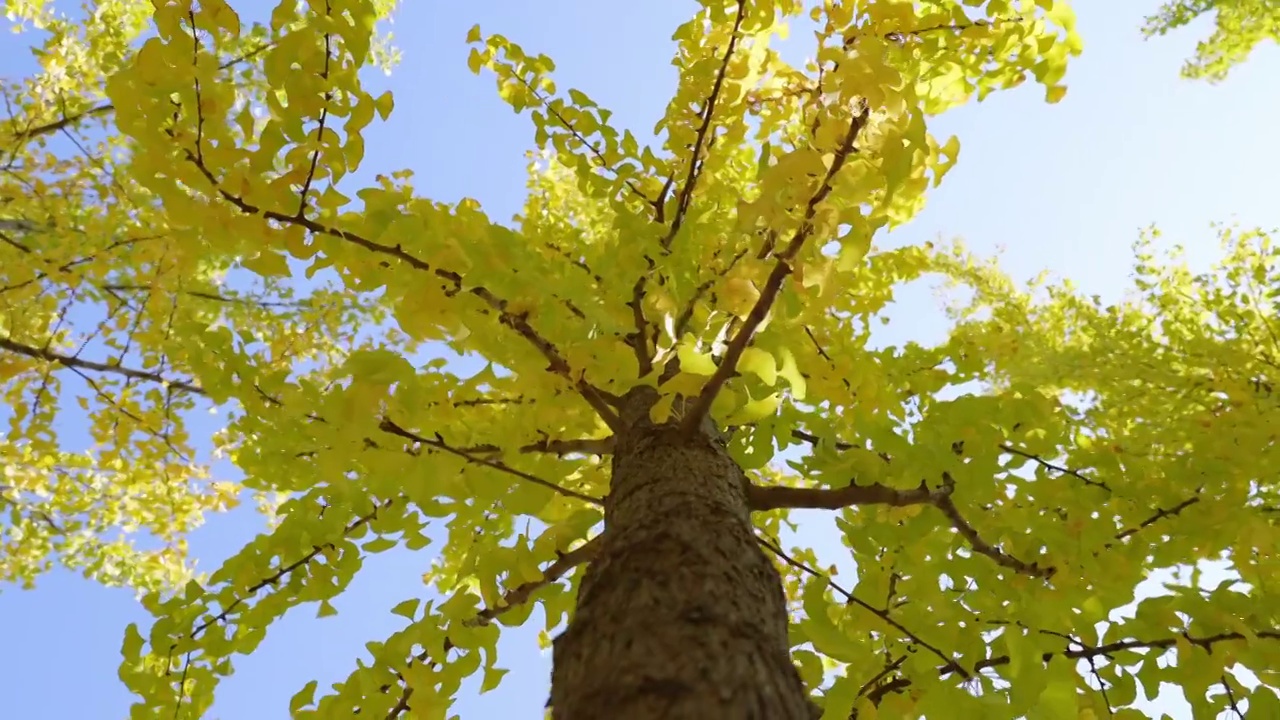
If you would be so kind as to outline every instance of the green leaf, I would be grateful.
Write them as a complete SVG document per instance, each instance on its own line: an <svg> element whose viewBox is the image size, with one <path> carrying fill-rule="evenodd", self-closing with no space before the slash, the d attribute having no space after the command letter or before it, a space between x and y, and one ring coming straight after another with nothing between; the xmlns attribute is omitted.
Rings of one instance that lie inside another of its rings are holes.
<svg viewBox="0 0 1280 720"><path fill-rule="evenodd" d="M1263 685L1258 685L1249 696L1249 714L1263 718L1280 717L1280 700L1275 691Z"/></svg>
<svg viewBox="0 0 1280 720"><path fill-rule="evenodd" d="M748 347L741 355L737 364L739 371L752 373L758 376L765 384L772 386L776 383L778 375L776 363L772 355L766 351L753 347Z"/></svg>
<svg viewBox="0 0 1280 720"><path fill-rule="evenodd" d="M732 425L743 425L750 424L776 413L780 403L780 397L778 393L773 393L763 398L757 399L751 399L730 416L728 423Z"/></svg>
<svg viewBox="0 0 1280 720"><path fill-rule="evenodd" d="M289 702L289 709L291 714L296 714L303 708L314 703L314 695L318 685L318 681L312 680L307 683L304 687L292 696Z"/></svg>
<svg viewBox="0 0 1280 720"><path fill-rule="evenodd" d="M483 678L479 693L483 694L495 689L498 687L502 679L508 672L508 670L490 666L484 669Z"/></svg>
<svg viewBox="0 0 1280 720"><path fill-rule="evenodd" d="M127 659L136 659L141 657L141 652L146 640L141 634L136 623L130 623L126 628L121 650L121 654Z"/></svg>
<svg viewBox="0 0 1280 720"><path fill-rule="evenodd" d="M791 389L791 396L797 400L802 400L806 397L807 383L796 362L794 355L786 348L780 348L779 353L782 363L781 367L778 371L778 375L786 380Z"/></svg>
<svg viewBox="0 0 1280 720"><path fill-rule="evenodd" d="M401 602L392 608L391 613L397 615L404 617L409 620L413 620L416 614L419 605L421 601L420 598L413 598Z"/></svg>
<svg viewBox="0 0 1280 720"><path fill-rule="evenodd" d="M828 611L831 606L825 595L826 581L820 578L815 578L805 583L803 593L803 601L806 617L799 622L798 626L804 637L821 653L841 662L851 662L860 656L860 647L829 619Z"/></svg>
<svg viewBox="0 0 1280 720"><path fill-rule="evenodd" d="M859 683L846 674L839 676L823 696L823 720L846 720L850 717L859 692Z"/></svg>
<svg viewBox="0 0 1280 720"><path fill-rule="evenodd" d="M677 356L679 360L681 371L696 375L711 376L716 370L716 365L710 352L701 352L696 349L696 339L691 334L685 336L677 346Z"/></svg>
<svg viewBox="0 0 1280 720"><path fill-rule="evenodd" d="M381 537L377 537L363 544L363 549L368 552L373 553L377 553L386 551L395 547L399 544L395 538Z"/></svg>
<svg viewBox="0 0 1280 720"><path fill-rule="evenodd" d="M1041 693L1038 702L1028 716L1029 720L1077 720L1079 712L1078 707L1078 696L1074 680L1069 677L1057 677L1050 680Z"/></svg>
<svg viewBox="0 0 1280 720"><path fill-rule="evenodd" d="M384 348L354 351L348 358L345 367L353 376L363 381L380 384L393 382L408 376L413 376L416 372L413 366L403 355Z"/></svg>
<svg viewBox="0 0 1280 720"><path fill-rule="evenodd" d="M263 277L288 277L291 272L285 257L278 253L270 251L261 251L250 257L243 260L241 264L245 268L254 272Z"/></svg>
<svg viewBox="0 0 1280 720"><path fill-rule="evenodd" d="M374 99L374 106L379 116L383 121L387 120L394 107L394 100L392 91L386 91Z"/></svg>

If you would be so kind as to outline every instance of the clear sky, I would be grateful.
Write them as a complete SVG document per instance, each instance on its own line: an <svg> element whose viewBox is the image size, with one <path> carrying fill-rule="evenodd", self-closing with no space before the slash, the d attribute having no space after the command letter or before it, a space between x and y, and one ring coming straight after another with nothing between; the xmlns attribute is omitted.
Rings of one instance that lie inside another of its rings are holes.
<svg viewBox="0 0 1280 720"><path fill-rule="evenodd" d="M1280 166L1275 117L1280 116L1280 52L1269 45L1219 87L1180 80L1177 71L1205 27L1144 43L1139 31L1144 12L1154 10L1157 1L1077 0L1086 50L1068 72L1069 93L1062 103L1050 107L1034 85L999 94L935 121L934 133L960 135L961 160L917 220L884 239L894 243L961 237L982 253L1005 247L1006 267L1022 280L1046 268L1094 292L1113 297L1123 290L1130 263L1129 247L1141 228L1154 222L1200 260L1213 257L1217 242L1209 223L1236 220L1245 225L1280 226L1274 171ZM466 68L465 33L476 22L556 60L558 85L579 87L616 112L615 121L646 133L660 115L674 81L669 36L692 4L573 0L460 2L405 1L393 28L404 59L392 76L371 81L396 91L396 111L387 125L369 130L365 167L346 189L379 173L407 167L417 172L419 192L439 199L478 198L497 220L519 209L525 184L523 152L532 144L532 126L498 100L490 77L473 77ZM17 720L91 720L126 717L130 697L116 677L123 627L147 619L128 591L106 589L57 571L28 593L6 588L0 595L0 715ZM347 675L367 641L384 638L403 621L387 612L396 602L424 593L420 578L430 563L432 546L420 554L389 552L371 559L336 606L340 615L317 621L314 607L300 607L272 628L256 654L237 660L235 676L225 679L213 714L225 720L284 720L289 697L313 677L324 686ZM479 697L476 685L465 686L453 713L465 718L540 719L548 685L549 659L536 646L540 612L524 628L504 630L498 664L511 669L500 689ZM213 519L191 542L202 569L211 570L261 528L249 510ZM936 300L924 287L902 296L887 338L937 339L946 329ZM31 68L25 43L4 31L0 45L0 75L21 75ZM826 561L838 561L842 550L824 524L812 524L805 531ZM232 1L245 15L260 16L269 8L259 0ZM1162 700L1159 708L1180 720L1190 713Z"/></svg>

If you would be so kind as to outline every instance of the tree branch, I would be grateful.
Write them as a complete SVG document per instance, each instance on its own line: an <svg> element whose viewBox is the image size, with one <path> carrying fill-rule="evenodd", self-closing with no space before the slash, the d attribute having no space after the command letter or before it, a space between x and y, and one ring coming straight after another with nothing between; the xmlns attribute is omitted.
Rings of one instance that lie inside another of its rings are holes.
<svg viewBox="0 0 1280 720"><path fill-rule="evenodd" d="M1227 673L1223 673L1220 679L1221 684L1225 691L1226 697L1228 702L1228 706L1239 720L1244 720L1245 716L1238 703Z"/></svg>
<svg viewBox="0 0 1280 720"><path fill-rule="evenodd" d="M627 341L631 346L638 365L638 377L645 377L653 371L652 353L649 348L649 324L643 310L643 303L645 295L645 276L641 276L634 284L632 290L632 298L628 304L632 311L635 331L627 336Z"/></svg>
<svg viewBox="0 0 1280 720"><path fill-rule="evenodd" d="M974 551L990 558L998 564L1019 573L1045 579L1051 578L1056 572L1056 567L1041 567L1037 562L1027 563L1016 558L993 546L980 537L976 529L962 516L949 493L931 496L931 503L946 516L955 530L970 543Z"/></svg>
<svg viewBox="0 0 1280 720"><path fill-rule="evenodd" d="M574 550L559 554L558 558L544 569L542 576L536 580L528 581L508 590L503 596L501 604L481 610L474 618L463 623L471 628L487 624L509 610L524 604L534 592L558 580L578 566L593 560L598 553L601 543L599 535Z"/></svg>
<svg viewBox="0 0 1280 720"><path fill-rule="evenodd" d="M436 432L434 438L427 438L404 428L388 418L382 417L379 424L379 430L421 446L453 455L469 462L513 475L527 482L541 486L563 495L584 501L598 506L602 504L601 500L563 487L500 462L474 456L479 453L502 452L501 447L494 445L485 445L463 448L451 446ZM599 454L612 451L614 437L598 439L557 440L549 438L520 447L521 452L545 452L561 454L595 451ZM267 393L255 383L254 389L265 402L275 406L284 406L283 402ZM312 421L328 424L328 419L313 412L305 416ZM382 449L381 445L371 438L365 437L364 442L367 448ZM421 451L420 447L404 448L404 452L417 456ZM314 450L297 453L294 457L314 456Z"/></svg>
<svg viewBox="0 0 1280 720"><path fill-rule="evenodd" d="M251 585L239 596L215 614L199 624L194 626L192 631L188 634L188 638L194 640L207 629L215 624L225 621L235 609L252 598L258 592L267 587L275 585L297 570L305 566L327 549L334 547L332 543L316 544L306 553L291 563L282 566L275 572ZM341 537L346 537L376 519L379 513L398 501L402 501L404 497L396 497L376 503L373 509L345 526L341 533ZM175 644L169 650L177 649Z"/></svg>
<svg viewBox="0 0 1280 720"><path fill-rule="evenodd" d="M791 437L801 440L815 446L824 440L823 438L808 432L798 429L793 429L790 433ZM832 446L839 450L860 449L864 448L861 444L842 441L834 441Z"/></svg>
<svg viewBox="0 0 1280 720"><path fill-rule="evenodd" d="M1007 654L978 660L969 671L957 661L935 646L931 645L893 619L888 610L881 610L862 600L827 576L784 552L771 540L758 536L759 543L787 564L812 577L821 578L832 591L845 598L848 604L853 604L875 615L900 632L908 640L928 650L944 662L936 669L940 677L956 674L966 681L984 670L1006 665L1012 662ZM1167 650L1177 645L1180 639L1210 653L1218 643L1248 640L1249 636L1235 631L1197 637L1183 632L1179 636L1151 640L1129 639L1097 646L1091 646L1072 636L1046 631L1040 631L1067 639L1070 643L1065 650L1042 653L1041 660L1047 664L1055 657L1091 661L1100 657L1109 657L1118 652L1148 650ZM887 694L903 691L912 685L912 679L902 676L895 676L888 683L880 684L900 667L903 659L899 658L863 685L858 694L869 698L876 705ZM1253 631L1252 637L1280 641L1280 628Z"/></svg>
<svg viewBox="0 0 1280 720"><path fill-rule="evenodd" d="M317 122L315 138L316 147L312 150L307 174L302 183L299 192L299 205L296 215L303 218L308 208L308 195L312 187L318 167L322 150L325 146L324 135L329 116L329 106L335 96L331 88L325 90L322 96L322 103ZM332 35L326 31L323 36L324 44L324 59L322 69L317 75L324 84L330 80L331 64L333 56ZM332 8L329 1L325 0L323 18L332 20Z"/></svg>
<svg viewBox="0 0 1280 720"><path fill-rule="evenodd" d="M58 120L43 124L30 127L25 130L15 133L14 140L19 143L24 143L35 138L56 133L73 126L87 119L101 115L109 114L115 110L114 104L104 103L87 109L69 116L65 115Z"/></svg>
<svg viewBox="0 0 1280 720"><path fill-rule="evenodd" d="M202 160L189 150L184 148L184 155L208 181L218 196L245 214L258 216L278 223L300 227L316 234L331 237L363 248L371 252L399 260L419 271L430 273L454 286L453 294L465 291L462 274L443 268L434 268L427 262L404 250L398 245L384 245L354 233L328 226L303 216L291 215L258 207L223 188L213 173ZM465 290L483 301L497 312L500 323L510 328L532 345L549 363L547 370L569 382L607 425L616 432L620 430L620 421L611 404L609 394L588 382L582 377L574 378L572 369L556 347L529 324L526 313L514 313L508 310L508 301L495 295L485 287L477 285Z"/></svg>
<svg viewBox="0 0 1280 720"><path fill-rule="evenodd" d="M998 447L1004 451L1033 461L1046 469L1073 477L1091 486L1100 488L1111 494L1112 490L1108 483L1090 478L1075 470L1052 463L1037 455L1019 449L1007 444L1003 443Z"/></svg>
<svg viewBox="0 0 1280 720"><path fill-rule="evenodd" d="M1042 653L1042 661L1047 664L1055 656L1075 660L1110 656L1119 652L1145 650L1167 650L1176 646L1179 640L1183 640L1210 653L1216 644L1250 639L1245 635L1234 631L1205 636L1193 636L1189 634L1149 640L1129 639L1098 646L1082 645L1078 649ZM1004 655L980 660L974 667L979 670L1001 666L1011 663L1009 656ZM1254 637L1273 640L1280 640L1280 628L1255 631ZM947 668L939 668L939 673L943 675L951 674L951 670Z"/></svg>
<svg viewBox="0 0 1280 720"><path fill-rule="evenodd" d="M534 592L559 580L575 568L594 559L599 550L600 540L599 535L574 550L561 554L559 558L546 567L539 579L523 583L505 592L500 605L483 608L462 624L468 627L485 626L504 613L525 603ZM413 690L402 673L395 671L400 687L400 694L392 708L385 717L389 720L394 720L409 710L409 703ZM436 665L425 650L410 657L408 664L421 663L431 666ZM447 653L456 647L447 635L443 644L443 653ZM385 694L391 691L394 685L386 684L379 688L380 693ZM361 715L361 708L356 708L353 714Z"/></svg>
<svg viewBox="0 0 1280 720"><path fill-rule="evenodd" d="M677 195L677 208L667 235L660 242L663 252L668 252L686 217L699 177L702 165L700 158L711 128L715 109L721 95L725 79L739 39L741 26L745 18L747 0L739 0L735 19L728 44L710 92L705 100L701 120L691 152L690 163L685 181Z"/></svg>
<svg viewBox="0 0 1280 720"><path fill-rule="evenodd" d="M284 307L293 308L306 308L313 307L312 300L308 298L289 301L263 300L256 297L241 297L224 295L214 292L195 290L179 290L174 293L218 303L246 305L262 308ZM107 284L95 286L107 293L133 292L151 292L155 289L149 286L131 284Z"/></svg>
<svg viewBox="0 0 1280 720"><path fill-rule="evenodd" d="M867 488L875 488L884 486L852 486L836 490L780 487L758 488L764 510L785 507L831 509L868 504L894 504L867 498L872 497L861 491ZM1076 478L1089 485L1111 493L1112 489L1106 482L1092 479L1078 471L1052 463L1035 454L1002 443L998 446L1003 451L1032 460L1046 469ZM1175 517L1188 508L1200 502L1201 487L1195 495L1173 506L1166 508L1157 508L1153 514L1136 525L1114 535L1114 540L1122 540L1164 519ZM791 437L816 445L823 439L802 430L791 430ZM836 441L833 446L838 450L863 449L862 444ZM838 504L841 498L831 493L846 493L849 501L845 504ZM891 457L881 452L880 457L886 462L891 462ZM1105 547L1110 548L1114 543L1108 543ZM782 503L775 506L769 503Z"/></svg>
<svg viewBox="0 0 1280 720"><path fill-rule="evenodd" d="M727 46L711 89L704 101L700 124L696 133L685 181L677 192L677 207L669 229L659 242L662 252L668 253L685 220L699 179L702 166L701 157L711 129L715 110L722 93L729 66L736 50L746 12L746 0L739 0L734 23ZM639 339L633 344L640 364L640 377L652 373L654 353L649 352L644 339L647 323L641 306L648 277L647 273L638 277L633 288L633 311ZM663 186L657 199L652 202L656 222L665 223L665 201L675 182L676 172L674 168ZM692 306L715 280L711 280L697 290L682 320L675 323L677 340L692 314ZM650 272L657 264L646 254ZM655 347L657 339L655 330Z"/></svg>
<svg viewBox="0 0 1280 720"><path fill-rule="evenodd" d="M746 254L747 249L743 248L738 251L725 267L716 272L714 276L697 286L691 298L673 324L673 335L677 341L682 338L692 319L697 304L702 298L704 294L714 286L717 280L726 276Z"/></svg>
<svg viewBox="0 0 1280 720"><path fill-rule="evenodd" d="M619 177L615 167L610 166L603 151L596 145L588 140L578 128L556 107L552 104L550 99L541 93L537 87L532 84L524 77L518 74L515 77L540 104L549 116L556 120L570 135L589 151L599 168L607 171L615 177ZM647 197L632 180L628 179L624 182L632 193L647 205L653 206L655 201ZM602 280L597 276L596 281ZM583 265L584 269L590 270Z"/></svg>
<svg viewBox="0 0 1280 720"><path fill-rule="evenodd" d="M60 533L66 533L58 522L54 520L52 516L43 510L35 509L30 507L19 499L10 498L6 494L10 492L21 493L21 489L6 485L0 485L0 504L8 505L19 513L30 513L55 532Z"/></svg>
<svg viewBox="0 0 1280 720"><path fill-rule="evenodd" d="M527 454L538 453L554 454L561 457L571 454L596 455L602 456L613 453L615 438L611 436L606 438L558 439L548 438L532 443L520 446L518 452ZM461 451L475 454L496 453L503 453L503 447L492 444L482 444L458 449Z"/></svg>
<svg viewBox="0 0 1280 720"><path fill-rule="evenodd" d="M967 679L971 675L964 667L937 647L923 640L892 617L888 610L879 609L857 597L851 592L843 588L827 575L790 556L771 540L757 535L758 542L786 563L806 574L824 581L828 587L846 599L846 604L853 604L873 614L897 630L910 641L928 650L943 661L949 672L955 672Z"/></svg>
<svg viewBox="0 0 1280 720"><path fill-rule="evenodd" d="M757 512L778 509L836 509L866 505L885 505L896 507L925 504L935 507L946 516L952 527L969 542L974 551L990 558L1000 565L1029 576L1049 579L1057 570L1053 567L1044 568L1035 563L1026 563L1004 552L982 539L976 529L961 515L952 498L955 482L944 471L942 487L931 490L924 481L913 490L899 490L877 483L863 486L853 485L838 489L815 488L764 487L750 484L747 493L749 509Z"/></svg>
<svg viewBox="0 0 1280 720"><path fill-rule="evenodd" d="M849 507L873 505L886 505L892 507L900 507L922 504L931 504L933 495L938 491L929 489L925 483L912 490L900 490L878 483L867 485L851 484L847 487L831 489L826 488L770 486L762 486L752 483L748 488L748 505L752 511L763 512L778 509L820 509L835 510Z"/></svg>
<svg viewBox="0 0 1280 720"><path fill-rule="evenodd" d="M14 138L20 144L35 138L60 132L90 118L111 113L116 109L114 103L103 103L71 115L63 115L59 120L48 123L30 127L22 131L15 133ZM263 44L241 55L226 61L219 65L219 70L226 70L236 65L249 60L273 47L276 44L272 41Z"/></svg>
<svg viewBox="0 0 1280 720"><path fill-rule="evenodd" d="M384 418L379 425L380 430L426 447L447 453L463 459L470 463L479 465L512 475L522 480L545 488L564 496L578 499L596 506L602 506L602 500L561 486L510 466L502 462L479 457L463 450L449 445L437 434L434 439L424 437L403 428L392 421Z"/></svg>
<svg viewBox="0 0 1280 720"><path fill-rule="evenodd" d="M1189 507L1200 502L1199 490L1196 495L1189 498L1172 507L1166 508L1158 508L1155 513L1138 524L1115 535L1115 540L1122 540L1142 530L1163 519L1174 517Z"/></svg>
<svg viewBox="0 0 1280 720"><path fill-rule="evenodd" d="M526 602L534 592L559 580L575 568L594 559L600 547L599 535L573 550L559 554L558 558L544 569L539 579L522 583L504 593L501 604L480 609L474 617L464 622L465 626L474 627L487 624L506 612ZM185 639L196 640L206 630L216 624L226 622L232 613L264 588L275 586L294 572L304 567L326 550L333 547L332 543L316 544L306 553L267 576L255 582L218 612L193 626ZM376 519L379 513L396 502L403 501L403 496L377 502L371 511L357 518L342 529L341 536L346 537ZM408 700L412 692L401 673L396 675L405 686L389 718L393 718L408 709ZM424 651L410 658L410 663L417 662L430 663L429 654ZM443 645L446 653L455 647L447 636ZM392 685L383 685L380 690L383 694L389 692ZM175 643L169 649L170 654L178 647ZM353 714L361 714L358 707Z"/></svg>
<svg viewBox="0 0 1280 720"><path fill-rule="evenodd" d="M854 144L869 118L870 109L863 103L852 119L841 145L834 154L831 164L818 189L809 199L800 225L784 250L776 255L776 263L742 326L729 343L721 362L696 399L686 410L681 425L683 431L692 435L699 428L721 388L736 371L736 364L749 345L755 332L764 320L782 289L783 281L794 271L791 263L814 231L813 222L818 206L832 191L834 177L841 170L850 154L857 152Z"/></svg>
<svg viewBox="0 0 1280 720"><path fill-rule="evenodd" d="M878 703L881 694L878 686L884 679L898 670L908 657L905 653L891 662L887 663L885 667L860 687L858 694L859 698L866 696L872 698L872 703ZM858 720L858 710L854 709L851 715L851 720Z"/></svg>
<svg viewBox="0 0 1280 720"><path fill-rule="evenodd" d="M1042 652L1041 661L1047 664L1056 656L1071 660L1091 660L1102 657L1110 658L1115 653L1127 651L1156 650L1163 651L1175 647L1180 639L1209 652L1218 644L1249 639L1245 634L1233 632L1198 637L1185 634L1179 636L1148 640L1130 639L1097 646L1091 646L1072 639L1077 648L1054 652ZM884 695L905 690L913 684L911 679L899 675L890 682L880 686L868 696L877 703ZM1012 661L1007 654L979 660L974 666L975 672L1007 665ZM1280 627L1252 632L1254 637L1271 640L1280 640ZM955 672L951 667L941 666L936 669L943 678Z"/></svg>
<svg viewBox="0 0 1280 720"><path fill-rule="evenodd" d="M86 360L19 343L8 338L0 337L0 348L20 355L61 365L69 368L94 371L117 375L137 380L142 380L161 384L174 389L201 395L207 394L200 386L188 381L169 379L153 372L134 369L118 365Z"/></svg>

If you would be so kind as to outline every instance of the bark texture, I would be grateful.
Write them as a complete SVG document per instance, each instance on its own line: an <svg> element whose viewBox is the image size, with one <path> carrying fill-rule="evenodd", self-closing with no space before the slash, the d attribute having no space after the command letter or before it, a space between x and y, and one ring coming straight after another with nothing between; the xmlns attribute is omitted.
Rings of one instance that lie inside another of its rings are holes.
<svg viewBox="0 0 1280 720"><path fill-rule="evenodd" d="M696 437L682 436L674 426L652 424L647 417L654 393L642 388L625 397L623 419L627 429L619 434L613 456L611 492L605 503L605 529L600 553L583 574L574 617L554 643L551 706L554 720L809 720L815 713L789 652L785 599L780 577L756 541L746 503L746 477L707 427Z"/></svg>

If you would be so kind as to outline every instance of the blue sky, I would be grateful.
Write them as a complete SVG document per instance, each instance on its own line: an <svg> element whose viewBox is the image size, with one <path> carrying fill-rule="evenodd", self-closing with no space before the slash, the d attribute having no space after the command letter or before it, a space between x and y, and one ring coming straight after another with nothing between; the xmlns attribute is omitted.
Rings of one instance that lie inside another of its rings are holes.
<svg viewBox="0 0 1280 720"><path fill-rule="evenodd" d="M1129 247L1141 227L1157 222L1169 240L1186 243L1195 261L1213 257L1217 245L1210 222L1236 220L1245 225L1280 226L1273 174L1280 162L1274 119L1280 112L1280 95L1268 91L1280 75L1280 52L1268 46L1218 87L1181 80L1177 73L1204 27L1144 43L1138 29L1156 2L1076 1L1086 49L1067 74L1070 91L1062 103L1049 107L1034 86L999 94L938 119L933 132L961 136L961 160L916 221L883 239L892 244L959 237L984 254L1005 247L1005 266L1020 279L1047 268L1090 291L1113 297L1123 289L1130 263ZM648 4L562 0L540 2L441 3L406 0L393 28L404 59L391 77L370 80L396 92L396 111L386 126L369 130L365 168L345 186L350 190L376 173L408 167L416 171L420 193L440 199L478 198L498 220L513 214L522 201L532 126L497 99L490 77L476 78L466 70L465 33L474 22L556 59L560 87L577 86L614 111L616 122L645 133L658 118L675 80L669 61L671 30L689 14L686 1ZM0 595L0 633L8 650L0 659L0 697L6 717L39 720L124 717L131 699L115 676L124 624L147 619L128 591L106 589L57 571L28 593L6 588ZM387 611L398 601L423 594L421 575L431 560L427 554L387 553L370 559L350 590L335 603L340 615L317 621L314 607L301 607L272 629L256 654L237 662L237 673L224 682L214 714L224 720L283 720L290 695L314 677L323 685L346 676L367 641L386 637L402 622ZM523 628L504 631L498 664L512 669L499 689L480 697L467 685L453 711L463 718L542 718L550 661L536 647L539 613ZM211 570L261 528L250 512L214 518L191 543L202 569ZM902 295L887 337L892 340L938 338L946 327L936 301L926 287ZM0 75L21 75L31 67L24 44L6 33L0 48ZM813 522L805 530L826 560L835 561L842 550L824 522ZM264 2L232 2L247 15L262 15ZM1160 703L1161 710L1183 719L1176 704Z"/></svg>

